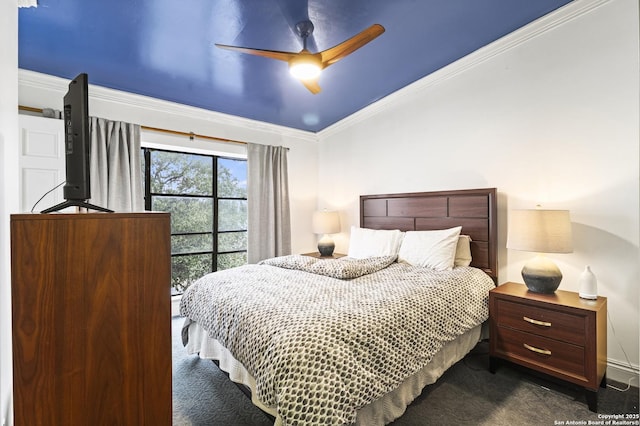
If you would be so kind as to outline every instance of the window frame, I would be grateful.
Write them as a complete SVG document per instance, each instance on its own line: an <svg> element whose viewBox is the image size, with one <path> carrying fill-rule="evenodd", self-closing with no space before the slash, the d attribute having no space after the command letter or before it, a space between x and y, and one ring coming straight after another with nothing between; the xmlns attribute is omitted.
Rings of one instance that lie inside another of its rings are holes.
<svg viewBox="0 0 640 426"><path fill-rule="evenodd" d="M245 253L245 260L248 248L223 251L219 251L219 237L222 234L241 233L248 234L247 228L219 231L219 224L220 201L247 201L246 193L244 197L219 196L218 180L219 160L226 160L247 162L247 158L242 158L198 151L192 152L181 147L169 147L141 146L143 152L144 170L144 196L145 210L151 211L153 197L199 198L212 199L212 213L213 221L211 231L189 232L171 232L171 236L212 235L212 251L196 251L185 253L174 253L171 249L171 258L178 257L211 255L211 272L218 271L219 256L240 253ZM185 155L194 155L210 158L212 171L212 195L176 193L159 193L151 191L151 166L152 152L166 152ZM171 294L175 296L183 293Z"/></svg>

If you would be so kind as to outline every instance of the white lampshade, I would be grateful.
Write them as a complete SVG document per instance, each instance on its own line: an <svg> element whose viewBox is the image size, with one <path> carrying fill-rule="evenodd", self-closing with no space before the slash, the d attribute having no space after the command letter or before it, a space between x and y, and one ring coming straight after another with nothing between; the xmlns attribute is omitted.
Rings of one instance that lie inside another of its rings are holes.
<svg viewBox="0 0 640 426"><path fill-rule="evenodd" d="M332 234L340 232L340 227L339 216L337 211L318 211L314 212L312 220L312 229L315 234Z"/></svg>
<svg viewBox="0 0 640 426"><path fill-rule="evenodd" d="M509 215L509 220L507 244L507 248L540 253L569 253L573 252L572 243L572 236L569 210L552 210L532 209L530 210L512 210Z"/></svg>

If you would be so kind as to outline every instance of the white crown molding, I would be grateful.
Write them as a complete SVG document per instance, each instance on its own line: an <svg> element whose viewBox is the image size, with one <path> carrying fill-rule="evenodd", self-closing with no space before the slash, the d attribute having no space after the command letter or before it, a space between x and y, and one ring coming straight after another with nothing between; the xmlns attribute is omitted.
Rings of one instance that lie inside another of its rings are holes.
<svg viewBox="0 0 640 426"><path fill-rule="evenodd" d="M475 67L488 60L520 45L576 18L584 15L613 0L574 0L574 1L485 46L415 82L406 86L324 129L317 133L320 141L391 108L395 107L398 103L406 101L406 97L419 95L420 93Z"/></svg>
<svg viewBox="0 0 640 426"><path fill-rule="evenodd" d="M17 3L18 8L30 8L32 7L37 8L37 0L18 0Z"/></svg>
<svg viewBox="0 0 640 426"><path fill-rule="evenodd" d="M316 133L291 128L217 112L158 99L94 85L90 85L90 98L96 100L149 110L164 114L172 114L190 119L195 119L264 132L311 142L317 142L318 138ZM58 92L63 95L66 91L70 80L28 70L19 69L18 75L19 85L30 87L41 90L48 90Z"/></svg>

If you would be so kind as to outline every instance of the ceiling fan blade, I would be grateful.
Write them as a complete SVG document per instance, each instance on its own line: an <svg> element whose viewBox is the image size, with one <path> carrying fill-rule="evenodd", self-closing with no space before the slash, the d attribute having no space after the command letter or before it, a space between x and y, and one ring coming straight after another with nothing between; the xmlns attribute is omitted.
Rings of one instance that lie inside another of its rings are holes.
<svg viewBox="0 0 640 426"><path fill-rule="evenodd" d="M300 80L303 85L311 92L314 94L317 94L321 92L321 89L316 78L311 80Z"/></svg>
<svg viewBox="0 0 640 426"><path fill-rule="evenodd" d="M293 52L288 52L269 50L249 48L226 45L216 43L215 46L223 49L230 50L253 55L260 56L268 58L275 59L287 62L293 57L294 57L299 53Z"/></svg>
<svg viewBox="0 0 640 426"><path fill-rule="evenodd" d="M366 29L347 40L333 47L321 52L322 61L325 67L330 65L338 61L376 38L383 33L385 30L383 26L379 24L374 24Z"/></svg>

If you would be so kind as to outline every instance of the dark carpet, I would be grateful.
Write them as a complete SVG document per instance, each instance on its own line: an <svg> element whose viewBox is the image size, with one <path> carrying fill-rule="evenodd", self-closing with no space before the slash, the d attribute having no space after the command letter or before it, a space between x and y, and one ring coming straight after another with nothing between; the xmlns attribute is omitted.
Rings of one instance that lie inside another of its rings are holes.
<svg viewBox="0 0 640 426"><path fill-rule="evenodd" d="M584 393L580 388L564 384L533 375L528 371L509 364L502 364L494 375L488 371L488 344L482 341L470 354L451 368L434 384L426 387L422 393L392 425L397 426L446 425L546 425L595 424L601 421L606 424L603 415L638 415L639 395L637 387L632 387L624 393L611 388L601 389L598 394L598 414L588 410ZM175 317L173 323L173 424L183 426L252 426L273 425L273 420L253 405L247 396L211 361L201 359L195 355L187 355L180 339L180 330L184 319ZM626 388L626 384L610 383L619 388Z"/></svg>

